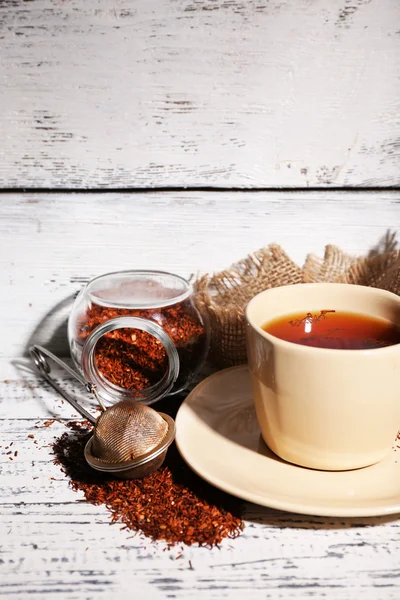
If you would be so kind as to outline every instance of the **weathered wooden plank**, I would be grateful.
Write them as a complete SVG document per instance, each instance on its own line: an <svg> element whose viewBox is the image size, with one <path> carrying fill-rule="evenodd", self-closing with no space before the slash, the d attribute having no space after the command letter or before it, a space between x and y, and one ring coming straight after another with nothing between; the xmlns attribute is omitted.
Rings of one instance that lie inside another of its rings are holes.
<svg viewBox="0 0 400 600"><path fill-rule="evenodd" d="M12 593L43 595L56 587L79 600L96 591L96 597L107 597L107 593L126 592L133 587L136 598L173 596L179 598L241 598L251 590L254 598L292 599L316 597L345 600L361 595L368 600L396 600L399 590L396 580L395 536L398 531L388 526L379 526L381 535L377 537L377 527L351 527L333 524L331 529L325 524L299 526L265 511L268 525L253 525L227 547L212 551L196 548L169 550L143 542L139 538L130 539L115 526L111 527L89 507L79 503L75 505L2 506L1 528L11 520L14 524L10 547L0 556L4 562L0 565L2 598L12 597ZM32 537L26 539L27 529ZM21 548L25 555L21 561Z"/></svg>
<svg viewBox="0 0 400 600"><path fill-rule="evenodd" d="M107 0L55 2L51 0L12 0L0 2L1 82L1 112L0 185L8 187L69 187L73 188L179 186L299 187L320 186L392 186L400 183L398 166L400 147L399 99L400 5L397 0L336 0L298 1L262 0L255 2L229 0L119 0L111 5Z"/></svg>
<svg viewBox="0 0 400 600"><path fill-rule="evenodd" d="M295 261L301 265L308 251L323 255L325 244L333 243L354 254L365 254L382 238L388 229L398 230L400 225L400 192L320 192L269 192L98 194L3 194L0 199L0 283L3 293L0 298L0 312L3 316L0 356L21 356L32 341L51 344L61 354L68 354L66 323L76 292L91 278L102 273L121 269L142 268L168 270L188 277L191 273L220 270L251 252L272 242L279 243Z"/></svg>
<svg viewBox="0 0 400 600"><path fill-rule="evenodd" d="M0 597L75 600L91 598L175 598L199 600L242 599L251 595L253 599L294 600L325 597L329 600L398 600L400 594L399 557L400 543L400 524L397 518L339 519L305 517L266 509L252 505L246 507L246 527L239 539L224 542L220 549L166 547L122 531L115 525L110 527L106 508L90 506L70 488L64 475L52 461L50 442L64 431L66 419L75 418L73 410L32 373L27 360L17 354L31 341L54 342L53 348L67 352L65 324L74 294L89 278L101 272L122 268L162 268L188 275L192 272L218 269L265 244L276 240L301 264L308 250L322 254L325 243L332 241L351 253L364 253L371 249L388 229L398 229L400 221L400 193L269 193L53 195L1 195L0 200L0 270L2 329L1 354L0 371ZM55 369L69 391L80 389ZM61 421L42 428L43 422L56 415ZM82 394L87 407L95 406Z"/></svg>
<svg viewBox="0 0 400 600"><path fill-rule="evenodd" d="M368 600L397 600L399 591L398 551L400 538L400 523L397 518L347 519L308 517L247 505L245 530L238 539L224 542L220 549L189 548L180 546L170 549L161 543L154 544L140 536L133 537L115 525L110 527L106 508L91 506L82 500L82 496L71 491L64 476L53 463L48 443L64 430L61 423L42 428L47 414L27 392L27 388L21 384L18 395L24 400L27 413L36 412L38 419L5 418L8 405L14 411L14 397L4 398L0 410L0 467L2 475L0 490L0 597L44 597L45 593L76 600L96 595L101 598L117 593L125 599L134 586L136 597L166 598L169 594L179 598L241 598L251 589L253 598L289 599L317 597L344 600L351 600L361 595ZM10 462L4 449L12 442L19 455ZM40 442L39 447L27 436L31 431ZM35 421L40 427L34 430Z"/></svg>

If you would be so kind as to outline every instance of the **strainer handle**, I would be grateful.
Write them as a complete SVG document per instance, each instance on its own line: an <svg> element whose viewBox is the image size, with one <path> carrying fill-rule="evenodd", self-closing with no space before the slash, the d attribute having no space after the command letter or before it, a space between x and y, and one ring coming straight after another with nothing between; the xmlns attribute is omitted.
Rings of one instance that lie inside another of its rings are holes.
<svg viewBox="0 0 400 600"><path fill-rule="evenodd" d="M96 418L94 417L80 405L77 401L58 385L58 384L49 374L51 370L45 355L50 358L86 387L87 391L95 394L98 400L95 388L91 383L86 382L84 378L65 363L48 350L41 346L34 345L29 348L30 355L36 367L42 376L49 384L55 390L82 416L94 425L96 422Z"/></svg>

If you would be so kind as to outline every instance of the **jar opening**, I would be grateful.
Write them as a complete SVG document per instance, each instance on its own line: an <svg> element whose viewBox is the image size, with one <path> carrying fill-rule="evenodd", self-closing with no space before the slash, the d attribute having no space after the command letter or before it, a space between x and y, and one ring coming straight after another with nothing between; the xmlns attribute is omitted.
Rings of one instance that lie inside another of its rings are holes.
<svg viewBox="0 0 400 600"><path fill-rule="evenodd" d="M130 308L141 309L166 307L185 300L191 293L191 284L182 277L167 272L157 271L122 271L99 276L87 284L86 291L91 301L96 304L113 308Z"/></svg>
<svg viewBox="0 0 400 600"><path fill-rule="evenodd" d="M97 326L87 338L82 349L82 367L87 380L96 385L99 396L112 404L119 400L126 399L140 401L146 404L151 404L165 395L170 391L178 376L180 363L178 353L172 340L160 326L149 320L137 317L117 317Z"/></svg>

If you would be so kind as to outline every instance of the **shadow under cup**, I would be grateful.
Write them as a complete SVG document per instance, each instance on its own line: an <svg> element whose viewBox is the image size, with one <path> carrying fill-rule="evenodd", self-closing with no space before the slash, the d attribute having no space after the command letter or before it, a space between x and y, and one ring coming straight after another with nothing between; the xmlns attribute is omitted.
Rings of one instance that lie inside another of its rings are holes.
<svg viewBox="0 0 400 600"><path fill-rule="evenodd" d="M380 461L391 449L400 425L400 344L369 350L347 350L312 347L281 340L263 330L262 326L273 319L287 315L325 310L343 311L384 318L400 326L400 296L374 288L345 284L316 283L285 286L261 292L250 301L246 309L247 329L247 353L256 413L263 438L272 451L285 460L306 467L323 470L345 470L365 467Z"/></svg>

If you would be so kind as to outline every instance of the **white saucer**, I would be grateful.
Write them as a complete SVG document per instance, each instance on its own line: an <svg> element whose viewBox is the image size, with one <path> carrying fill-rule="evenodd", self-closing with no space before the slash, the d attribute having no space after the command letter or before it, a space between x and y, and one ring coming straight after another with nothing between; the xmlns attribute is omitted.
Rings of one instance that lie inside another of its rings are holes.
<svg viewBox="0 0 400 600"><path fill-rule="evenodd" d="M386 515L400 512L400 441L396 442L391 453L381 462L370 467L351 471L337 472L317 471L293 465L281 460L268 449L261 437L253 405L247 366L239 366L218 372L201 382L189 395L179 409L176 420L176 441L182 457L196 473L215 486L245 500L261 505L287 511L312 515L353 517Z"/></svg>

